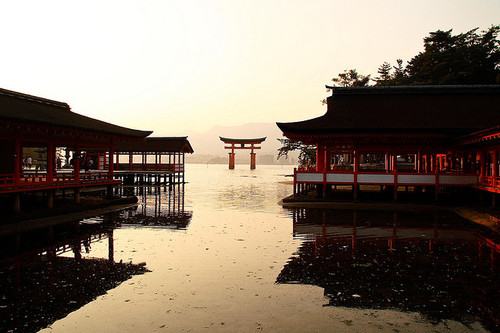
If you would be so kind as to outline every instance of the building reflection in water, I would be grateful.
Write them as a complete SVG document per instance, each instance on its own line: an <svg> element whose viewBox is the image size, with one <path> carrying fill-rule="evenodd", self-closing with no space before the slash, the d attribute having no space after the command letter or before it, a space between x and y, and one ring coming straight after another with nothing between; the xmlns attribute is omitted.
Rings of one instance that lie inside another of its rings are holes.
<svg viewBox="0 0 500 333"><path fill-rule="evenodd" d="M114 261L113 216L106 216L102 218L64 224L38 229L23 233L3 233L0 237L0 332L36 332L93 300L136 274L144 274L147 270L144 264L118 263ZM108 254L106 258L82 258L82 251L89 253L92 242L108 240Z"/></svg>
<svg viewBox="0 0 500 333"><path fill-rule="evenodd" d="M305 239L298 251L283 268L277 279L277 283L308 284L322 287L330 305L335 306L377 309L396 309L402 311L419 312L432 322L450 319L459 321L465 324L478 321L493 331L500 330L500 285L498 256L500 251L499 242L458 217L449 213L431 213L427 214L307 209L293 210L293 237Z"/></svg>
<svg viewBox="0 0 500 333"><path fill-rule="evenodd" d="M134 195L138 197L138 206L127 210L123 211L119 220L121 224L128 224L148 226L157 226L175 229L186 229L191 221L193 212L185 209L185 197L184 184L176 184L169 186L151 186L123 187L123 195Z"/></svg>

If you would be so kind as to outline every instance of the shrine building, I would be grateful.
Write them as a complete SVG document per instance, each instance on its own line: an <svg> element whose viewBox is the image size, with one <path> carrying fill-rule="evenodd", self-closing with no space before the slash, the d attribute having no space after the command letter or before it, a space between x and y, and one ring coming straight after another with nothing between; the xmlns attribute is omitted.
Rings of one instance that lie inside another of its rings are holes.
<svg viewBox="0 0 500 333"><path fill-rule="evenodd" d="M326 197L339 188L351 188L355 201L360 191L378 189L391 192L395 200L401 191L433 192L437 200L440 193L449 189L472 188L491 193L493 205L500 189L499 174L500 126L500 85L456 85L450 86L336 87L328 87L333 93L327 100L327 111L323 116L303 121L277 124L286 138L316 147L316 162L310 165L301 165L294 170L294 197L299 198L301 194L315 189L320 197Z"/></svg>
<svg viewBox="0 0 500 333"><path fill-rule="evenodd" d="M28 194L40 194L46 198L48 207L53 207L55 195L73 193L76 202L80 201L80 190L84 188L103 187L109 189L121 182L114 178L114 164L108 162L113 161L117 146L139 143L152 132L130 129L101 121L72 112L68 104L3 89L0 89L0 179L0 203L11 202L15 211L21 211L21 196Z"/></svg>
<svg viewBox="0 0 500 333"><path fill-rule="evenodd" d="M121 179L127 184L177 184L185 182L185 155L194 153L194 151L186 136L181 137L148 137L141 141L137 141L133 144L125 143L118 145L114 161L115 176Z"/></svg>

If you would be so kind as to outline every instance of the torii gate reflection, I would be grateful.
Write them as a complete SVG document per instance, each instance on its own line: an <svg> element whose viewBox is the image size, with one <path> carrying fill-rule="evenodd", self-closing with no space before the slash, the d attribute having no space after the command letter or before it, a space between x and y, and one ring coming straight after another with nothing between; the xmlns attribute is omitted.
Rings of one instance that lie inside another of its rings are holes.
<svg viewBox="0 0 500 333"><path fill-rule="evenodd" d="M229 169L235 169L235 149L251 149L250 156L250 169L252 170L256 168L256 154L253 150L261 149L260 144L267 139L265 137L249 139L241 139L220 137L220 140L226 144L230 144L230 146L225 146L224 149L231 149L231 152L229 154Z"/></svg>

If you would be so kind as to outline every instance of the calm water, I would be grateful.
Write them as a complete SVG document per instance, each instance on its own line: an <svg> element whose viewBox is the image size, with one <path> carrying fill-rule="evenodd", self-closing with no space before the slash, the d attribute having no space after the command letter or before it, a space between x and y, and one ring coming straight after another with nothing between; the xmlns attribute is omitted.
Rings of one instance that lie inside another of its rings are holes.
<svg viewBox="0 0 500 333"><path fill-rule="evenodd" d="M499 298L498 255L488 247L492 239L458 218L445 214L418 215L414 213L368 212L313 210L286 210L277 204L280 199L290 194L292 187L283 176L292 170L288 168L258 166L253 172L242 166L231 172L221 165L188 165L185 188L136 190L140 204L137 209L75 223L47 232L48 242L29 235L8 240L9 247L26 251L22 258L5 249L1 273L0 310L0 330L24 331L63 332L257 332L494 332L499 319Z"/></svg>

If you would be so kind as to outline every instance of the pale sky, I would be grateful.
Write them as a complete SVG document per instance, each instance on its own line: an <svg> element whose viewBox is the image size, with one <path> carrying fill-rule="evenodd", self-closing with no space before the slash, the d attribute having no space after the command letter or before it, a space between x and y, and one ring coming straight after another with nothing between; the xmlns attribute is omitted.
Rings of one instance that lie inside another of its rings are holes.
<svg viewBox="0 0 500 333"><path fill-rule="evenodd" d="M173 0L95 1L6 0L0 3L1 50L0 57L0 87L70 103L73 111L124 126L155 131L155 135L185 135L206 130L216 125L227 126L255 122L295 121L321 115L325 110L319 101L328 95L323 86L344 69L356 68L363 74L376 74L377 67L384 61L394 63L397 58L408 60L422 49L422 40L430 31L453 28L456 34L478 27L482 30L500 22L500 0L336 1L261 0L243 1L234 0L206 1Z"/></svg>

